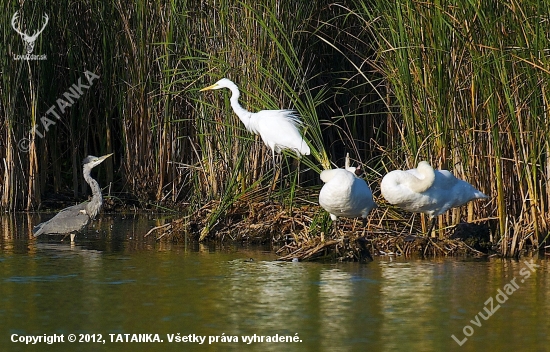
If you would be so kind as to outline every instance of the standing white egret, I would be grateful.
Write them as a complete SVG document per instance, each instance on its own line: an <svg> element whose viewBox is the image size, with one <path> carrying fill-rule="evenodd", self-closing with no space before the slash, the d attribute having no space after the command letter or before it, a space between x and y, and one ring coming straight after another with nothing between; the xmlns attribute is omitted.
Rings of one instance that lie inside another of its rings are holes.
<svg viewBox="0 0 550 352"><path fill-rule="evenodd" d="M444 213L451 208L458 207L474 199L487 199L487 196L467 182L456 178L453 174L446 170L434 170L430 164L425 161L420 161L416 169L404 170L394 170L385 175L381 182L381 192L384 198L391 204L410 212L421 213L427 214L433 220L428 233L429 235L435 225L436 217Z"/></svg>
<svg viewBox="0 0 550 352"><path fill-rule="evenodd" d="M366 182L357 176L362 175L362 170L358 168L348 166L348 162L346 162L346 168L326 170L322 171L320 175L321 180L325 183L319 194L319 203L330 215L334 223L338 217L350 217L348 218L362 217L364 227L366 224L366 218L370 211L377 206L373 199L372 193Z"/></svg>
<svg viewBox="0 0 550 352"><path fill-rule="evenodd" d="M256 113L248 111L241 106L238 101L240 96L240 92L236 84L227 78L223 78L214 84L199 90L204 91L224 88L228 88L232 93L230 100L231 106L247 130L261 137L266 146L271 150L273 159L273 165L275 169L275 153L279 154L283 150L293 150L299 157L310 154L310 149L300 132L298 127L302 124L299 116L292 110L262 110Z"/></svg>

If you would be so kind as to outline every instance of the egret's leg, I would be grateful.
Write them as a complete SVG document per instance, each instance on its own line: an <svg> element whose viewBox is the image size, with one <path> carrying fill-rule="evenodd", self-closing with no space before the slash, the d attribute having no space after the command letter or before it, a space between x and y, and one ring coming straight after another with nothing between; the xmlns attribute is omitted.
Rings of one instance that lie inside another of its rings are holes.
<svg viewBox="0 0 550 352"><path fill-rule="evenodd" d="M338 233L338 227L337 220L333 220L332 223L333 227L333 231L334 235L337 235Z"/></svg>
<svg viewBox="0 0 550 352"><path fill-rule="evenodd" d="M282 153L278 155L280 159L279 162L279 200L281 204L283 200L282 189L283 191L283 176L282 172L283 160L283 155Z"/></svg>
<svg viewBox="0 0 550 352"><path fill-rule="evenodd" d="M338 223L338 218L332 214L330 214L330 216L332 221L333 229L333 233L334 235L338 235L339 234Z"/></svg>
<svg viewBox="0 0 550 352"><path fill-rule="evenodd" d="M436 221L437 217L434 216L431 223L430 227L427 233L427 237L431 237L431 235L432 231L435 226Z"/></svg>
<svg viewBox="0 0 550 352"><path fill-rule="evenodd" d="M277 162L276 164L275 153L273 149L272 152L272 158L273 166L274 178L275 178L277 174L276 170L277 170L276 166Z"/></svg>
<svg viewBox="0 0 550 352"><path fill-rule="evenodd" d="M272 151L272 165L273 179L271 184L269 188L268 199L268 201L272 201L271 200L272 193L276 185L277 177L278 174L277 169L277 162L276 164L275 153L273 149Z"/></svg>
<svg viewBox="0 0 550 352"><path fill-rule="evenodd" d="M297 181L296 186L299 186L300 184L300 169L301 161L301 157L299 154L297 169Z"/></svg>

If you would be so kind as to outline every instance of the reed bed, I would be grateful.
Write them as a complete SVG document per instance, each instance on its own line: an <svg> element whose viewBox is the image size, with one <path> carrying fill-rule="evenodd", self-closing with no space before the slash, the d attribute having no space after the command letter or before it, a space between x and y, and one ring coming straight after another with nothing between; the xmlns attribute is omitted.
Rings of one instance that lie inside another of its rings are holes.
<svg viewBox="0 0 550 352"><path fill-rule="evenodd" d="M350 41L326 41L347 55L351 61L361 61L361 67L370 67L383 80L377 89L386 102L387 122L387 141L383 146L382 173L397 168L412 168L421 160L428 160L438 167L452 170L456 176L467 180L492 197L489 203L471 203L462 209L455 209L439 221L440 226L457 223L458 219L488 221L495 228L493 240L499 243L502 254L513 256L527 245L537 248L547 235L548 205L548 130L547 126L548 100L548 32L544 29L548 18L548 4L535 1L502 3L438 1L434 2L406 1L389 2L385 1L357 2L350 4L337 4L348 11L347 16L360 23L361 32L345 32ZM373 49L364 56L362 47Z"/></svg>
<svg viewBox="0 0 550 352"><path fill-rule="evenodd" d="M17 3L0 0L7 14L0 23L7 54L0 57L0 178L0 209L8 211L39 209L43 201L54 194L65 193L75 200L85 198L87 187L81 176L80 162L86 155L116 153L99 171L98 179L112 198L123 203L136 202L143 208L182 211L182 224L200 213L198 239L209 238L229 219L241 219L253 229L283 218L294 226L303 208L316 209L310 221L302 221L312 238L327 232L331 221L316 204L320 170L342 165L346 152L367 171L367 179L380 206L369 230L387 233L421 232L426 219L397 211L383 202L377 185L385 173L394 169L415 167L419 160L429 160L435 167L448 169L492 197L489 202L474 202L439 218L440 229L465 221L486 224L502 256L515 256L527 248L538 248L547 241L550 192L546 184L550 176L548 113L549 45L548 23L549 3L531 0L489 4L480 0L423 2L410 0L388 1L297 2L263 1L176 0L151 3L139 0L102 3L90 1L31 2ZM230 108L228 91L201 92L197 91L223 77L231 78L241 89L241 103L249 110L292 108L302 116L312 155L299 160L285 152L282 175L273 175L271 155L259 138L246 131ZM44 116L72 85L85 75L89 71L100 77L45 131ZM19 10L17 25L31 33L47 13L50 21L35 43L34 54L47 54L47 60L25 61L12 58L25 51L21 38L11 27L11 15ZM267 219L238 209L243 201L272 209L265 199L273 192L283 213L266 213ZM278 234L293 232L282 226ZM283 187L272 185L282 177ZM28 149L18 143L28 139Z"/></svg>

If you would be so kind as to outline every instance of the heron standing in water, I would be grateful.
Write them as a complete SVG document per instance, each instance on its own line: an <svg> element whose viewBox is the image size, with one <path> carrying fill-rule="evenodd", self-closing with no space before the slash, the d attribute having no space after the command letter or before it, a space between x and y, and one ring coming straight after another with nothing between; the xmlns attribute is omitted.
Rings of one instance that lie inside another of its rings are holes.
<svg viewBox="0 0 550 352"><path fill-rule="evenodd" d="M75 233L78 232L97 216L103 204L103 200L100 187L97 181L91 177L91 170L113 154L112 153L101 157L87 156L83 161L83 172L84 178L91 188L93 196L91 200L64 209L51 219L38 225L33 228L33 233L35 237L44 234L70 234L71 242L74 242Z"/></svg>

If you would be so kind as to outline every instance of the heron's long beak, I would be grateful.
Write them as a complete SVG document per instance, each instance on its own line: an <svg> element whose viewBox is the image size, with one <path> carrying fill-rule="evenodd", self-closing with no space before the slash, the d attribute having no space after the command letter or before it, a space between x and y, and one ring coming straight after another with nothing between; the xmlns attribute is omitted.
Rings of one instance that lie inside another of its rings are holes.
<svg viewBox="0 0 550 352"><path fill-rule="evenodd" d="M217 84L213 84L213 85L203 88L199 90L201 92L214 89L218 87Z"/></svg>
<svg viewBox="0 0 550 352"><path fill-rule="evenodd" d="M105 155L98 158L101 162L102 161L106 159L112 155L114 154L112 153Z"/></svg>

